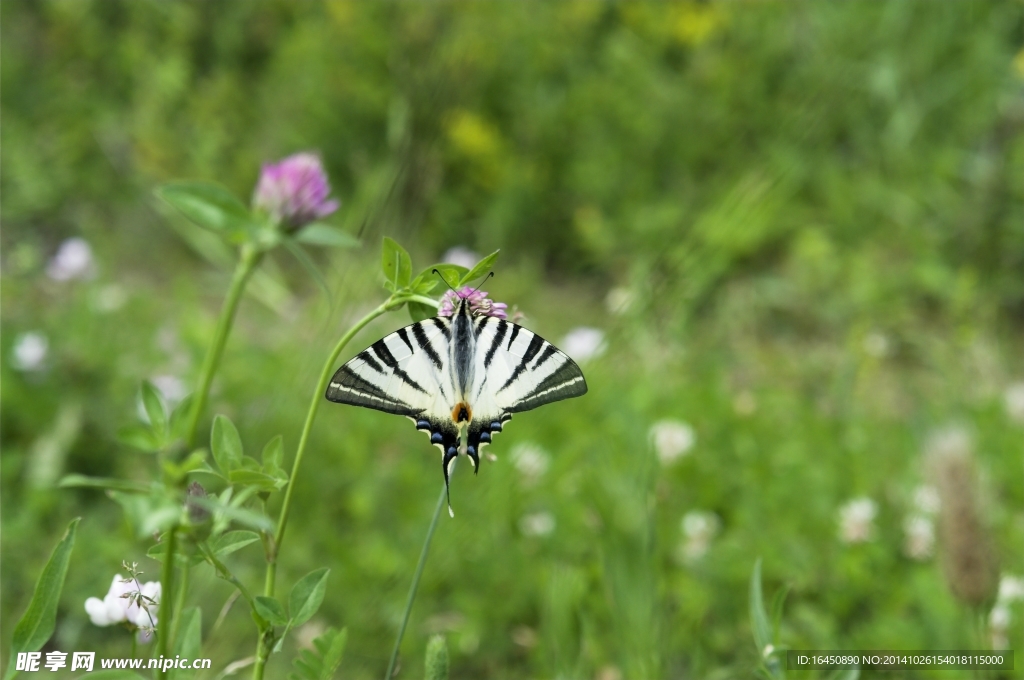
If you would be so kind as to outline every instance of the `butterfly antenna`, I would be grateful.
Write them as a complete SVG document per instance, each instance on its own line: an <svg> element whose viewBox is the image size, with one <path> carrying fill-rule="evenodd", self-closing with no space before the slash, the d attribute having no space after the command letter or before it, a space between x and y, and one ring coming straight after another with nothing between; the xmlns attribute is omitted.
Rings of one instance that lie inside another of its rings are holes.
<svg viewBox="0 0 1024 680"><path fill-rule="evenodd" d="M452 291L458 295L457 291L453 288L439 271L436 268L432 270L432 273L437 274L441 279Z"/></svg>
<svg viewBox="0 0 1024 680"><path fill-rule="evenodd" d="M478 287L472 291L470 295L471 295L479 290L490 278L494 276L494 275L493 271L488 273L488 274Z"/></svg>

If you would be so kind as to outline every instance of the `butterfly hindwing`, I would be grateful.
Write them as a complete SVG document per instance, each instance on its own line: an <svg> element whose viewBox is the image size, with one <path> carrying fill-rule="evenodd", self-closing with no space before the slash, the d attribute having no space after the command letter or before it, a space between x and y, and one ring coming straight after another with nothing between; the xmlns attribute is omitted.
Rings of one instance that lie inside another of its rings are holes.
<svg viewBox="0 0 1024 680"><path fill-rule="evenodd" d="M509 321L481 315L474 320L476 345L474 379L471 391L474 420L470 423L468 443L479 451L480 446L490 443L493 433L501 431L503 425L515 413L530 410L549 403L583 395L588 390L582 372L572 359L535 333Z"/></svg>

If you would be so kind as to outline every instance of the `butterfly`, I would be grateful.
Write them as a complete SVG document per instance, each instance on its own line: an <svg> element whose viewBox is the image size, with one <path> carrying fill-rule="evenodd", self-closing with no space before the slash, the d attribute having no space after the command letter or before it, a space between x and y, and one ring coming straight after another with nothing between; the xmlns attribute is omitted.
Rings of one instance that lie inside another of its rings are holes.
<svg viewBox="0 0 1024 680"><path fill-rule="evenodd" d="M327 400L409 417L440 451L447 493L451 468L459 453L460 437L465 437L465 452L477 473L481 448L491 443L493 434L500 432L514 414L565 399L581 396L587 392L587 384L579 367L571 358L535 333L510 321L472 311L470 301L456 294L452 317L437 316L412 324L382 338L340 367L331 379L326 394Z"/></svg>

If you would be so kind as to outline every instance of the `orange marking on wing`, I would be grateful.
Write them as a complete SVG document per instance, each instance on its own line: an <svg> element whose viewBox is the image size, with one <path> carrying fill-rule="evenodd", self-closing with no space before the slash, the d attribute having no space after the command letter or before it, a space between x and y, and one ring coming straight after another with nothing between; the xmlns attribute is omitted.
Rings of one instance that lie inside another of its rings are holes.
<svg viewBox="0 0 1024 680"><path fill-rule="evenodd" d="M472 418L472 411L468 404L464 402L460 402L452 409L452 418L455 423L466 421L470 421Z"/></svg>

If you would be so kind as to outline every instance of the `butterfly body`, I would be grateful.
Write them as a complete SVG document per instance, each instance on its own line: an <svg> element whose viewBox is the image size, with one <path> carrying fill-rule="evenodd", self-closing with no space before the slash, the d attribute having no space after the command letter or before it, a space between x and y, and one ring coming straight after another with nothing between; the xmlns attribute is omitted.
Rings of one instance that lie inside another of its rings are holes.
<svg viewBox="0 0 1024 680"><path fill-rule="evenodd" d="M460 438L465 439L466 453L477 471L480 451L515 413L529 410L545 404L585 394L588 389L581 371L569 357L531 331L506 320L471 311L469 301L459 298L451 317L440 316L416 322L382 338L338 369L329 384L326 397L330 401L355 405L409 417L442 452L442 466L447 486L451 464L459 453Z"/></svg>

